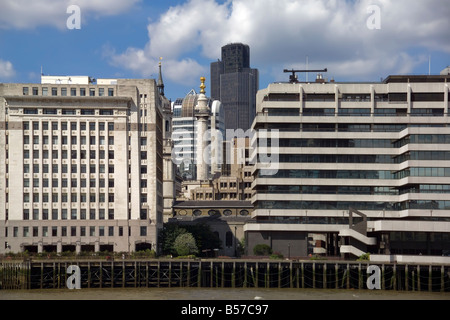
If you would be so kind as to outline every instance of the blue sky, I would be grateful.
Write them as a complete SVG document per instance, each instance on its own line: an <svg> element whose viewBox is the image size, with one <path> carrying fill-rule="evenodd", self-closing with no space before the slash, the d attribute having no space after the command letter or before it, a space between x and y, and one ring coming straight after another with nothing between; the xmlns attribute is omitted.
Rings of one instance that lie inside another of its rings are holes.
<svg viewBox="0 0 450 320"><path fill-rule="evenodd" d="M450 8L448 0L354 0L177 0L170 1L150 0L0 0L0 82L39 82L41 65L45 75L88 75L95 78L129 78L156 77L159 57L163 57L163 73L167 96L173 100L186 94L193 88L198 89L200 75L209 78L209 65L220 57L220 46L233 42L241 42L251 45L251 66L260 70L260 88L265 88L271 82L289 79L281 70L285 68L305 68L307 55L310 68L322 69L326 67L330 71L324 76L339 81L377 81L391 74L428 74L429 60L431 55L431 72L436 75L450 63ZM70 15L66 11L72 3L80 8L81 30L68 30L66 23ZM370 6L377 6L379 13L368 10ZM368 21L374 26L378 23L378 28L369 28Z"/></svg>

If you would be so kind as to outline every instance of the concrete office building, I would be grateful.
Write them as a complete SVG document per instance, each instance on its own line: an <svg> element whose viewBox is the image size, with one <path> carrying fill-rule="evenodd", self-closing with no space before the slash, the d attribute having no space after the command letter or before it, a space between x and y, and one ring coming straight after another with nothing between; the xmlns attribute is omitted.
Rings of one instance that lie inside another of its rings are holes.
<svg viewBox="0 0 450 320"><path fill-rule="evenodd" d="M164 147L170 138L170 104L165 96L162 78L157 82L151 79L99 79L95 81L88 77L55 77L43 76L40 84L0 84L0 186L0 252L23 252L102 251L129 252L147 248L158 251L158 230L162 228L164 203L170 207L170 199L164 199L163 184L170 184L170 174L164 178Z"/></svg>
<svg viewBox="0 0 450 320"><path fill-rule="evenodd" d="M222 102L225 114L225 129L240 129L249 130L255 116L255 110L256 106L255 101L256 93L259 88L259 73L257 69L250 68L250 49L248 45L237 43L233 43L222 47L222 51L221 60L211 63L211 98Z"/></svg>
<svg viewBox="0 0 450 320"><path fill-rule="evenodd" d="M256 132L254 141L259 142L262 129L279 129L279 170L273 175L261 173L262 164L255 165L253 187L254 223L245 225L249 251L258 243L266 243L286 256L302 256L318 253L334 256L344 255L353 257L368 253L379 259L398 259L403 255L446 256L450 249L450 161L449 74L421 76L391 76L379 83L350 83L326 82L320 75L314 83L273 83L257 94L257 115L252 127ZM260 147L253 157L258 157L265 149Z"/></svg>

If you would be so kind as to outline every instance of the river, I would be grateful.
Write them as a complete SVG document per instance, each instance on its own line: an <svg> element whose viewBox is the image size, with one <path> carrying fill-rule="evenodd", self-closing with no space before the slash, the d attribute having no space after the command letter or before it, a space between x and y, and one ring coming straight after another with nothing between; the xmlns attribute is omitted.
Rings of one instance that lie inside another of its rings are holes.
<svg viewBox="0 0 450 320"><path fill-rule="evenodd" d="M450 293L428 292L360 290L330 289L292 289L228 288L123 288L125 289L117 288L111 289L104 288L100 289L83 289L77 290L61 289L29 290L0 290L0 300L190 300L267 300L369 300L450 300Z"/></svg>

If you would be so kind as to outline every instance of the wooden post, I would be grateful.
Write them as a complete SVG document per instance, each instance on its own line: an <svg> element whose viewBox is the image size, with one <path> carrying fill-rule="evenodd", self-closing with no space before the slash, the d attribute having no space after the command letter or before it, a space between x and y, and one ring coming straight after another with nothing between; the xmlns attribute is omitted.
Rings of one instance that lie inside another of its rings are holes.
<svg viewBox="0 0 450 320"><path fill-rule="evenodd" d="M325 262L323 265L323 288L326 289L327 287L327 266Z"/></svg>
<svg viewBox="0 0 450 320"><path fill-rule="evenodd" d="M101 289L103 286L103 278L102 276L103 272L102 263L100 260L99 266L100 270L99 275L100 279L99 280L100 284L99 285Z"/></svg>
<svg viewBox="0 0 450 320"><path fill-rule="evenodd" d="M192 262L188 261L187 272L187 286L190 287L190 282L191 274L190 269L191 271L191 263Z"/></svg>
<svg viewBox="0 0 450 320"><path fill-rule="evenodd" d="M169 289L171 287L172 273L172 261L169 261L168 272L168 285Z"/></svg>
<svg viewBox="0 0 450 320"><path fill-rule="evenodd" d="M347 272L346 283L347 289L350 289L350 267L348 262L347 265Z"/></svg>
<svg viewBox="0 0 450 320"><path fill-rule="evenodd" d="M304 264L302 261L301 266L301 275L302 273L301 278L302 288L305 288L305 284L304 273Z"/></svg>
<svg viewBox="0 0 450 320"><path fill-rule="evenodd" d="M441 267L441 290L439 291L444 292L445 292L445 269L443 265Z"/></svg>
<svg viewBox="0 0 450 320"><path fill-rule="evenodd" d="M418 281L417 285L417 289L420 293L421 289L420 273L420 265L418 265L417 268L417 281Z"/></svg>
<svg viewBox="0 0 450 320"><path fill-rule="evenodd" d="M313 262L312 267L312 275L313 289L315 289L315 262Z"/></svg>
<svg viewBox="0 0 450 320"><path fill-rule="evenodd" d="M407 291L409 290L408 275L409 277L408 272L408 265L405 265L405 290Z"/></svg>
<svg viewBox="0 0 450 320"><path fill-rule="evenodd" d="M210 263L210 287L213 288L213 284L214 280L213 282L214 274L214 266L212 260Z"/></svg>
<svg viewBox="0 0 450 320"><path fill-rule="evenodd" d="M247 288L247 271L248 273L247 266L247 262L244 262L244 280L243 287L246 288Z"/></svg>
<svg viewBox="0 0 450 320"><path fill-rule="evenodd" d="M339 287L339 266L337 262L335 265L335 288L338 289Z"/></svg>
<svg viewBox="0 0 450 320"><path fill-rule="evenodd" d="M157 268L157 286L159 289L160 285L160 262L158 259Z"/></svg>
<svg viewBox="0 0 450 320"><path fill-rule="evenodd" d="M293 270L293 264L291 260L290 263L290 267L289 265L290 271L290 281L289 279L290 284L290 288L293 288L294 286Z"/></svg>
<svg viewBox="0 0 450 320"><path fill-rule="evenodd" d="M222 270L221 277L221 287L224 288L225 286L225 272L224 263L222 260L221 269Z"/></svg>
<svg viewBox="0 0 450 320"><path fill-rule="evenodd" d="M429 271L428 286L428 291L431 292L432 290L432 267L430 263L429 267Z"/></svg>
<svg viewBox="0 0 450 320"><path fill-rule="evenodd" d="M281 262L279 262L278 265L278 288L281 288L281 274L282 276Z"/></svg>
<svg viewBox="0 0 450 320"><path fill-rule="evenodd" d="M198 280L198 287L201 287L202 277L202 265L201 261L199 261L199 265Z"/></svg>
<svg viewBox="0 0 450 320"><path fill-rule="evenodd" d="M88 272L87 278L88 276L87 281L87 287L90 288L91 276L91 271L90 266L91 264L89 260L88 262L88 268L87 272Z"/></svg>
<svg viewBox="0 0 450 320"><path fill-rule="evenodd" d="M361 268L361 263L359 263L358 268L358 289L361 290L362 288L362 281L363 283Z"/></svg>

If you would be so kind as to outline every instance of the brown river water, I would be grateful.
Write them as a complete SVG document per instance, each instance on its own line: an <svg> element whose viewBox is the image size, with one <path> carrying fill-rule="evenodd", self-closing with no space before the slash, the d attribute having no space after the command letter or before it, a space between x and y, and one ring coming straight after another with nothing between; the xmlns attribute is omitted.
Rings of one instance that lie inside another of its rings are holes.
<svg viewBox="0 0 450 320"><path fill-rule="evenodd" d="M379 291L375 290L311 289L292 289L228 288L126 288L117 288L111 289L103 288L101 289L82 289L78 290L60 289L30 290L0 290L0 300L190 300L207 300L211 301L218 300L332 300L450 300L450 293L429 292Z"/></svg>

